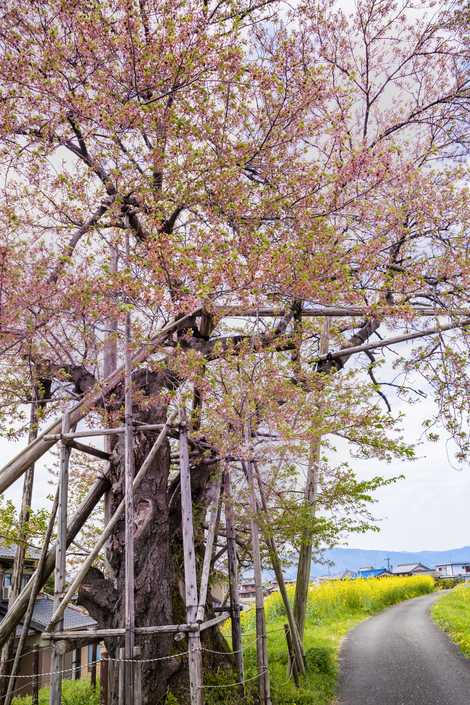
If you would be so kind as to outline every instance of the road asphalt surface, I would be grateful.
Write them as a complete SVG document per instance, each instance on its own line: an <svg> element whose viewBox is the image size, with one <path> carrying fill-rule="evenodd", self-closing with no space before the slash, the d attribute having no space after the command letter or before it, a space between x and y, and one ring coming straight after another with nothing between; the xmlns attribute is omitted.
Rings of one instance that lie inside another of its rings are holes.
<svg viewBox="0 0 470 705"><path fill-rule="evenodd" d="M433 594L407 601L392 607L362 623L350 632L344 641L340 654L339 705L470 705L470 663L434 624L429 613L430 607L441 595Z"/></svg>

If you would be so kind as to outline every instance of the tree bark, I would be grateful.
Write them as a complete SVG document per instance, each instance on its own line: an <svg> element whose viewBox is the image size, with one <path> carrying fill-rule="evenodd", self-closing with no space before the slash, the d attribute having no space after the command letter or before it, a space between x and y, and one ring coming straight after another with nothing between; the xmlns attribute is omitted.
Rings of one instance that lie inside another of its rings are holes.
<svg viewBox="0 0 470 705"><path fill-rule="evenodd" d="M135 595L135 625L139 627L186 623L179 478L170 479L170 445L167 439L161 446L142 481L134 493ZM188 656L170 658L172 654L188 651L188 638L176 639L174 634L159 633L149 636L136 635L135 643L141 649L142 667L142 705L162 705L169 690L173 692L180 703L188 703ZM125 523L123 519L118 522L107 546L108 575L95 568L90 570L79 591L79 601L97 621L100 628L119 628L125 625L125 563L124 559ZM201 558L204 538L203 522L207 505L210 501L209 492L211 469L207 463L192 466L191 475L198 573L202 564ZM109 494L110 512L114 512L124 496L124 440L121 433L110 459L111 490ZM134 422L159 423L166 420L166 406L159 401L158 381L149 392L146 403L134 403L133 414ZM158 435L158 431L139 433L137 426L134 441L134 473L137 473ZM202 636L203 645L219 651L228 651L228 646L216 628L204 632ZM119 696L118 669L110 669L116 676L110 678L108 697L109 705L117 705ZM119 639L105 639L106 649L111 659L119 658ZM230 661L219 655L216 663ZM211 660L206 660L205 667L211 667Z"/></svg>

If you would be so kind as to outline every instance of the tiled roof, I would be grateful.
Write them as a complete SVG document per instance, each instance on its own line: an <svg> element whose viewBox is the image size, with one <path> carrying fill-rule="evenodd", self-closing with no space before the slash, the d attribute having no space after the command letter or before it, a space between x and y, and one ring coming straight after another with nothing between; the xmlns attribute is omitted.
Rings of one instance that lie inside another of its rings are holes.
<svg viewBox="0 0 470 705"><path fill-rule="evenodd" d="M8 546L4 544L0 544L0 558L9 559L14 559L16 552L16 545L12 544ZM39 560L41 554L40 550L32 547L27 548L26 559Z"/></svg>
<svg viewBox="0 0 470 705"><path fill-rule="evenodd" d="M41 630L47 627L53 612L53 601L51 597L42 593L37 599L35 605L32 618L32 623L38 626ZM69 630L86 628L96 626L96 621L87 614L85 614L77 608L72 606L68 606L65 611L64 616L64 629Z"/></svg>
<svg viewBox="0 0 470 705"><path fill-rule="evenodd" d="M33 612L31 624L31 628L40 632L44 630L48 625L53 612L53 601L51 597L45 594L40 594L36 601ZM97 625L95 620L75 607L70 606L65 609L64 618L64 630L84 629L94 627ZM7 603L3 601L0 605L0 614L5 614L7 610Z"/></svg>
<svg viewBox="0 0 470 705"><path fill-rule="evenodd" d="M398 573L411 572L416 569L420 568L424 570L432 570L421 563L412 563L408 564L400 564L392 568L392 573Z"/></svg>

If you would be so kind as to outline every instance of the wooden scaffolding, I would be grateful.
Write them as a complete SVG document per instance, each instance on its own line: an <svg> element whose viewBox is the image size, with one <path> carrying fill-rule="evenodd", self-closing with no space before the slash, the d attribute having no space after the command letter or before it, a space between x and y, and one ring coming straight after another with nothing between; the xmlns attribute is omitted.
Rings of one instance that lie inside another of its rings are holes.
<svg viewBox="0 0 470 705"><path fill-rule="evenodd" d="M140 650L135 644L136 636L164 633L185 634L188 642L190 705L204 705L201 633L231 617L233 655L237 666L238 680L233 684L243 696L245 683L240 618L236 541L231 496L230 470L227 464L221 474L209 511L205 550L199 584L197 578L191 490L191 473L189 457L189 431L184 403L178 402L164 423L135 426L132 411L132 374L173 332L184 328L201 314L197 311L167 325L145 346L132 355L130 315L126 315L124 363L101 382L98 389L93 389L40 434L20 453L0 471L0 489L1 493L25 473L43 454L56 444L60 446L60 468L57 492L39 562L35 572L0 624L0 645L6 642L21 621L23 625L10 678L10 685L5 703L10 705L12 689L37 594L50 574L54 573L54 607L49 626L41 638L53 647L50 705L61 705L62 676L65 651L74 643L114 638L124 641L124 649L119 650L120 676L120 702L141 705ZM134 610L134 494L170 431L178 438L186 614L186 623L142 627L136 626ZM106 452L85 444L79 438L106 436L123 433L125 450L124 475L124 498L109 519L103 531L68 587L66 583L66 555L67 549L105 493L107 485L106 475L97 479L74 516L68 517L68 484L71 453L75 450L106 460L111 456ZM118 523L125 517L125 623L121 628L68 631L64 629L63 619L65 610ZM256 592L256 636L260 705L271 705L261 566L259 529L254 515L263 511L263 496L259 501L255 487L256 468L248 461L244 466L251 500L251 531ZM205 612L221 494L224 494L229 588L229 605L213 618L206 619ZM100 400L124 381L124 427L76 431L77 424L89 414ZM277 561L275 568L283 599L287 600L289 623L289 643L294 643L290 653L296 675L304 671L303 652ZM133 436L137 428L139 433L159 430L158 436L138 471L134 474ZM57 518L57 544L51 548L50 543ZM107 684L103 683L102 702L106 703ZM102 665L105 676L109 659L105 655ZM276 559L275 545L271 542L270 555Z"/></svg>

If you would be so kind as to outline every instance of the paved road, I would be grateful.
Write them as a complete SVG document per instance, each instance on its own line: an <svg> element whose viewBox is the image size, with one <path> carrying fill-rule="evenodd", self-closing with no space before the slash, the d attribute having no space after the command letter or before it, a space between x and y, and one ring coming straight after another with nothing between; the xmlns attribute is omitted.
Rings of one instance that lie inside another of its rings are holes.
<svg viewBox="0 0 470 705"><path fill-rule="evenodd" d="M458 650L433 623L429 614L429 608L439 595L433 594L411 600L390 608L356 627L346 638L340 653L341 672L339 694L339 705L470 705L470 661L463 658Z"/></svg>

